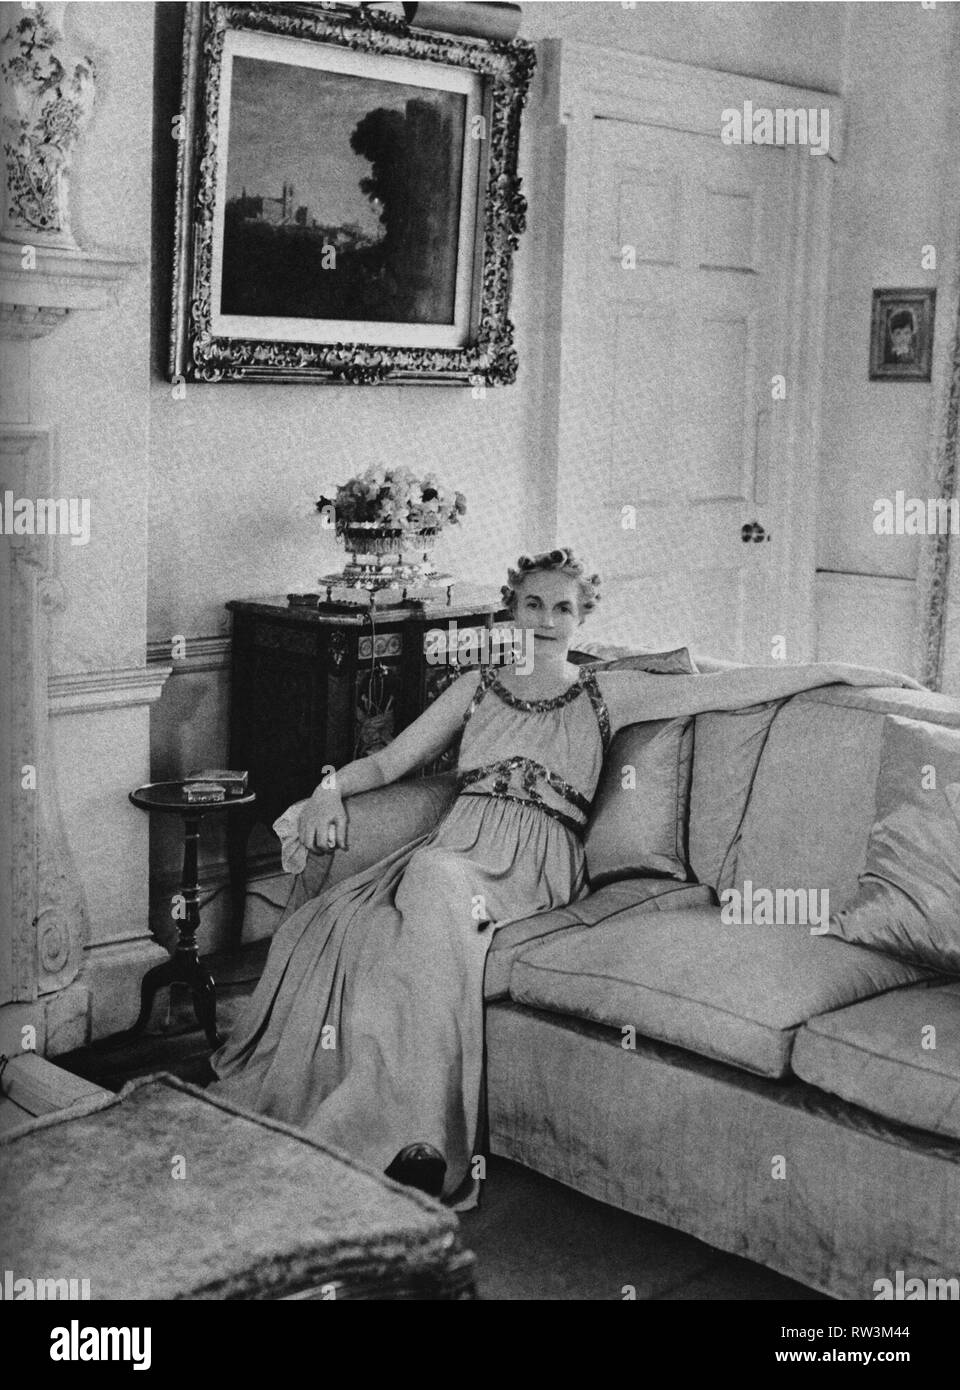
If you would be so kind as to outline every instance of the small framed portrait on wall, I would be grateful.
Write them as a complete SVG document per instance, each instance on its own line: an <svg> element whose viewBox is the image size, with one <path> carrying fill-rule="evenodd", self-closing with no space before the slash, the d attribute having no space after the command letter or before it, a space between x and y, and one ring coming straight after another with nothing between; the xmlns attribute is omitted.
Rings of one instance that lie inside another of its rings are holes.
<svg viewBox="0 0 960 1390"><path fill-rule="evenodd" d="M936 289L923 288L874 289L872 307L869 380L930 381Z"/></svg>

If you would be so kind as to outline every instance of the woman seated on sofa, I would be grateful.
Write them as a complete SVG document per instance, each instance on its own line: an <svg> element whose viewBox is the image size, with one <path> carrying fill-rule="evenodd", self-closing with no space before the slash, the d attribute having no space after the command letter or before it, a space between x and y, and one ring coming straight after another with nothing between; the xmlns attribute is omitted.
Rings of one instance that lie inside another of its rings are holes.
<svg viewBox="0 0 960 1390"><path fill-rule="evenodd" d="M434 829L309 901L286 918L274 937L265 971L234 1033L212 1059L216 1094L291 1124L400 1180L465 1207L475 1204L478 1185L473 1169L482 1106L483 978L486 953L498 925L572 902L589 891L582 837L610 739L623 724L757 702L836 680L859 684L900 682L900 678L846 667L741 668L712 675L664 677L633 671L596 671L568 662L573 636L599 600L599 582L566 548L521 558L502 591L515 625L532 631L534 658L527 675L512 667L473 669L462 675L386 747L345 766L317 788L299 816L299 839L307 847L330 851L346 845L349 797L397 780L440 755L460 733L458 795Z"/></svg>

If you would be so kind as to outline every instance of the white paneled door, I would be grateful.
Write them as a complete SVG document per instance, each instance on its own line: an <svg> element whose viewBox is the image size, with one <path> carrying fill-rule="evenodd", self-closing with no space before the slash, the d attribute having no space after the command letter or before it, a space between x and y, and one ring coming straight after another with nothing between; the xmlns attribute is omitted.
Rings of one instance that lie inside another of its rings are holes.
<svg viewBox="0 0 960 1390"><path fill-rule="evenodd" d="M795 383L788 380L785 323L789 291L786 158L783 149L724 146L717 138L598 118L593 123L594 170L588 218L577 248L580 261L568 382L582 400L577 451L590 486L575 529L631 615L628 639L660 646L686 642L699 648L756 660L771 660L779 615L769 610L778 548L784 541L786 487L778 475L777 414ZM585 479L562 478L559 501L579 495Z"/></svg>
<svg viewBox="0 0 960 1390"><path fill-rule="evenodd" d="M554 54L560 151L563 170L562 295L555 391L557 540L575 544L605 580L605 600L591 624L591 636L651 648L684 644L715 655L761 662L807 659L812 626L813 536L830 160L797 146L727 145L720 139L721 109L757 93L754 79L569 47ZM768 104L810 105L815 94L760 83Z"/></svg>

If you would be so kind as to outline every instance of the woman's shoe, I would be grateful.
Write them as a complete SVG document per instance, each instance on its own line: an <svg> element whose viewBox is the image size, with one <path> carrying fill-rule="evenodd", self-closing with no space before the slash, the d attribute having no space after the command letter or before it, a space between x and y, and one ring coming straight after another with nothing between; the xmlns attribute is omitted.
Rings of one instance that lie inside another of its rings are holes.
<svg viewBox="0 0 960 1390"><path fill-rule="evenodd" d="M402 1184L422 1191L432 1197L439 1198L442 1192L446 1174L446 1162L440 1152L430 1144L414 1143L403 1148L384 1171L386 1176Z"/></svg>

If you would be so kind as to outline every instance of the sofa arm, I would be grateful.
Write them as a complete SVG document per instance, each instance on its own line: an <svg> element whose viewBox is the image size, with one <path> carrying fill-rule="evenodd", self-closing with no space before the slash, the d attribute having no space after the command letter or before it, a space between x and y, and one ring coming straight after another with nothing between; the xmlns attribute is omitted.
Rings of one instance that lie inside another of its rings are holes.
<svg viewBox="0 0 960 1390"><path fill-rule="evenodd" d="M425 778L415 777L347 797L345 804L347 815L347 848L331 852L309 851L307 865L297 879L296 905L318 895L325 888L336 884L372 865L434 828L457 794L455 773L447 773Z"/></svg>

